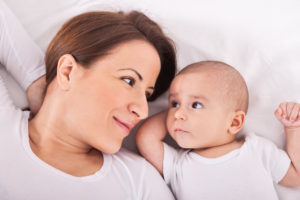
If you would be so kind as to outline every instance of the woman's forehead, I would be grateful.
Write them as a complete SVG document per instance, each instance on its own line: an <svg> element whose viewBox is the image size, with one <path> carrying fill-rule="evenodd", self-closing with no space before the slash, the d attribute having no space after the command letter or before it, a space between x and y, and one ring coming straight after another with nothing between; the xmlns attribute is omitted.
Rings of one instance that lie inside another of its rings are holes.
<svg viewBox="0 0 300 200"><path fill-rule="evenodd" d="M158 54L156 50L152 45L145 41L141 40L134 40L123 43L122 43L117 46L111 50L104 56L99 58L95 63L116 64L121 65L124 67L131 67L138 66L136 67L147 65L159 65L160 67L160 59Z"/></svg>
<svg viewBox="0 0 300 200"><path fill-rule="evenodd" d="M121 74L127 74L129 73L134 75L140 80L144 80L153 86L160 71L160 59L158 53L152 45L147 42L140 40L134 40L129 42L123 43L113 49L106 55L102 57L97 60L91 65L90 69L93 73L104 74L114 73Z"/></svg>

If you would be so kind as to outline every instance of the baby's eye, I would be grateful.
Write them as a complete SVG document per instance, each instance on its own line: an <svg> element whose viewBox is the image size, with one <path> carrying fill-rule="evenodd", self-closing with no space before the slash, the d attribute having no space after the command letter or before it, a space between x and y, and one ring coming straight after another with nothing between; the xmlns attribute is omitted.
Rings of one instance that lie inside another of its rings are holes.
<svg viewBox="0 0 300 200"><path fill-rule="evenodd" d="M192 108L194 108L198 109L203 107L201 103L197 102L195 102L192 104Z"/></svg>
<svg viewBox="0 0 300 200"><path fill-rule="evenodd" d="M171 103L171 107L175 107L173 108L178 107L179 107L179 103L175 101L172 101Z"/></svg>
<svg viewBox="0 0 300 200"><path fill-rule="evenodd" d="M131 86L134 86L135 82L136 81L132 78L128 77L124 77L121 79Z"/></svg>

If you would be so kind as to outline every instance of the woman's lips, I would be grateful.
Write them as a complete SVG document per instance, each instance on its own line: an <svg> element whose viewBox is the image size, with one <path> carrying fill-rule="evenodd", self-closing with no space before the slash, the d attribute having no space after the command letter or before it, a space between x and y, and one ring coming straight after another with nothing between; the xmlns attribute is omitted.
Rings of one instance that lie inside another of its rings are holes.
<svg viewBox="0 0 300 200"><path fill-rule="evenodd" d="M129 134L131 130L134 126L134 125L127 123L124 122L115 117L113 117L114 119L120 127L124 130L127 135L129 135Z"/></svg>

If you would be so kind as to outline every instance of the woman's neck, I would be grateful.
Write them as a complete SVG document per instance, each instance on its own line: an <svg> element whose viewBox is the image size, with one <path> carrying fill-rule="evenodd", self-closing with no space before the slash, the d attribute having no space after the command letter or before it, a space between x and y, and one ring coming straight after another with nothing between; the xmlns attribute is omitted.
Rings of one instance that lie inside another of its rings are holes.
<svg viewBox="0 0 300 200"><path fill-rule="evenodd" d="M64 109L59 106L59 104L51 104L51 106L45 101L37 115L30 121L28 127L30 147L35 154L42 160L48 164L66 173L76 176L84 176L93 174L101 168L103 163L103 157L102 153L81 141L75 138L74 129L68 127L64 121Z"/></svg>

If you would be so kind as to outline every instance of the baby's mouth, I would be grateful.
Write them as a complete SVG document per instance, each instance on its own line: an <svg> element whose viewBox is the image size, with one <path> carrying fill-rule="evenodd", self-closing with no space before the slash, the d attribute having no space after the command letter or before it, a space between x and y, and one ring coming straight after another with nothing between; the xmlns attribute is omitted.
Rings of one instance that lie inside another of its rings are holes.
<svg viewBox="0 0 300 200"><path fill-rule="evenodd" d="M190 133L187 131L179 128L175 128L174 131L176 133Z"/></svg>

